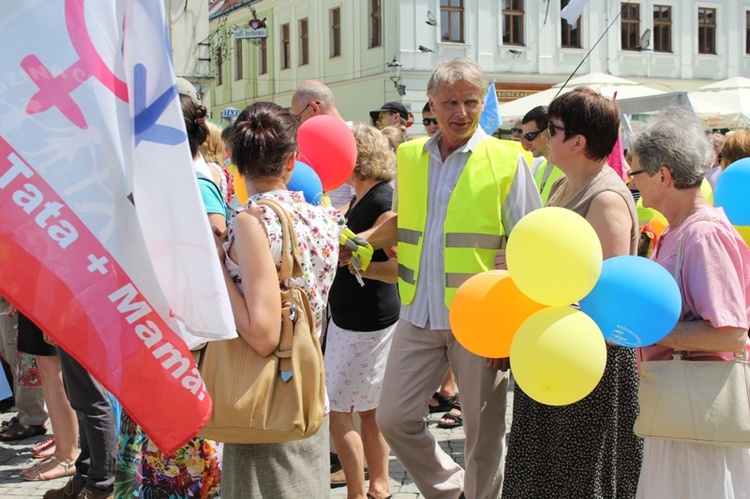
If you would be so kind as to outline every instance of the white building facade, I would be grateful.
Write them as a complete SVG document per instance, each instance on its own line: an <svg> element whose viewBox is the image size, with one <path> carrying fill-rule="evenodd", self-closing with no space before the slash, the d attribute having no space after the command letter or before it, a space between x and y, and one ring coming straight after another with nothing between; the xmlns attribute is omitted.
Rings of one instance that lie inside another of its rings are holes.
<svg viewBox="0 0 750 499"><path fill-rule="evenodd" d="M331 87L343 116L348 120L369 121L368 113L388 101L399 100L414 111L418 124L410 130L421 134L420 111L426 100L425 91L428 77L438 61L464 56L476 60L496 87L501 101L513 100L563 81L579 66L576 76L596 71L643 82L663 91L693 90L712 81L737 76L750 76L750 0L663 0L635 1L589 0L574 28L560 18L560 11L570 0L214 0L209 6L211 54L213 118L218 119L225 108L241 109L256 100L271 100L288 107L295 87L308 78L322 81ZM253 17L251 7L266 24L268 37L257 45L246 39L233 39L234 28L244 28Z"/></svg>

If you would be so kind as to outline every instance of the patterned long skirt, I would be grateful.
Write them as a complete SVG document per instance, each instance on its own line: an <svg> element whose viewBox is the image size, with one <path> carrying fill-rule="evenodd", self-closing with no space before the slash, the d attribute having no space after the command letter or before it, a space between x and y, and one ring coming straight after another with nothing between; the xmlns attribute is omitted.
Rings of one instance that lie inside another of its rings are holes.
<svg viewBox="0 0 750 499"><path fill-rule="evenodd" d="M173 455L168 457L161 452L134 421L123 410L121 418L121 427L118 439L118 455L116 472L115 497L138 497L146 499L167 498L215 498L220 496L221 468L221 444L201 438L194 438Z"/></svg>
<svg viewBox="0 0 750 499"><path fill-rule="evenodd" d="M610 498L625 499L635 497L643 454L643 441L633 433L633 426L638 413L638 376L634 349L608 345L607 363L602 380L592 393L577 403L559 407L545 405L532 400L517 385L514 394L513 417L508 448L502 497L507 499L566 498Z"/></svg>

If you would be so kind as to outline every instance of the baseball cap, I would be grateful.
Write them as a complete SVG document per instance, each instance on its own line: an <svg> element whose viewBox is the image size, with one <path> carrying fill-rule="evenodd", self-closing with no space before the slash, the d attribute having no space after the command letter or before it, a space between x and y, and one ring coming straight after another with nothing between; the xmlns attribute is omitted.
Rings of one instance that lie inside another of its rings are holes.
<svg viewBox="0 0 750 499"><path fill-rule="evenodd" d="M405 106L399 102L393 101L384 104L380 109L376 110L370 112L370 115L373 120L377 120L379 116L380 112L387 112L398 113L404 120L409 121L409 114Z"/></svg>
<svg viewBox="0 0 750 499"><path fill-rule="evenodd" d="M176 81L178 92L178 94L184 95L188 95L196 100L199 100L195 88L192 83L185 79L181 77L177 76Z"/></svg>

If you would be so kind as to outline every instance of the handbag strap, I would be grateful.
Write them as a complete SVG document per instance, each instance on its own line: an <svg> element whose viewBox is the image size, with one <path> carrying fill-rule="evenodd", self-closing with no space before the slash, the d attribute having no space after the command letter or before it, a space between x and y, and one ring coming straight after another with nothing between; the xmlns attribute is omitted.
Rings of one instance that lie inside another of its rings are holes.
<svg viewBox="0 0 750 499"><path fill-rule="evenodd" d="M679 241L676 255L675 266L673 277L674 277L682 295L682 289L680 276L683 248L685 239L683 236ZM700 221L708 221L720 226L720 223L715 219L708 216L704 216L689 222L686 226L688 226ZM747 357L746 349L742 347L739 351L733 352L734 354L735 360L745 361ZM675 350L673 354L673 360L678 355L678 351ZM680 355L684 354L683 350Z"/></svg>
<svg viewBox="0 0 750 499"><path fill-rule="evenodd" d="M273 210L280 219L282 230L282 243L281 266L279 277L281 282L287 281L290 277L295 278L303 277L302 267L300 261L300 251L297 237L291 219L287 210L276 200L269 198L263 198L258 201L258 204L267 206Z"/></svg>
<svg viewBox="0 0 750 499"><path fill-rule="evenodd" d="M281 269L279 274L280 284L291 277L296 278L304 277L300 261L300 251L295 231L289 213L278 201L268 198L263 198L257 203L265 205L272 209L280 219L282 230L282 242ZM278 346L273 354L279 359L278 374L284 382L288 382L293 376L292 351L294 340L293 329L282 327ZM297 310L297 304L292 300L289 308L282 307L282 323L286 320L296 323L297 315L303 311Z"/></svg>

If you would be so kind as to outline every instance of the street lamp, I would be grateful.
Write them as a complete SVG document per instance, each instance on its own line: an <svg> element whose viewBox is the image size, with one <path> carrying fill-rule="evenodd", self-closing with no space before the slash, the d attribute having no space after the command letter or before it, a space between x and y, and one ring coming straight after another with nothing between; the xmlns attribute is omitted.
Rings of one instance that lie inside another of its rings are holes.
<svg viewBox="0 0 750 499"><path fill-rule="evenodd" d="M401 84L400 68L402 67L402 63L398 60L395 54L392 61L386 64L386 66L391 74L390 79L393 82L397 92L400 96L404 96L406 92L406 88L405 84Z"/></svg>

